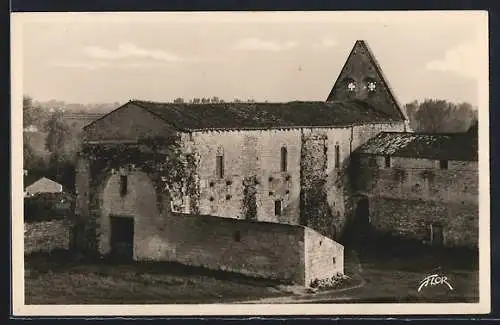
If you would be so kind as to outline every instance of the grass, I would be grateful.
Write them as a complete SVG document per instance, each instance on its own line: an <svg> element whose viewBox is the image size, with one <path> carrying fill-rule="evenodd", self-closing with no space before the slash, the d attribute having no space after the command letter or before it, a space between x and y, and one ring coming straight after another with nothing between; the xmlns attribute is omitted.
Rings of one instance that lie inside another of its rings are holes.
<svg viewBox="0 0 500 325"><path fill-rule="evenodd" d="M342 296L355 298L353 302L479 302L479 281L477 252L464 249L449 249L407 245L402 242L395 241L388 247L382 247L368 246L355 252L350 251L346 255L346 261L357 259L361 269L357 271L364 279L365 285ZM446 285L426 286L418 293L419 284L427 275L438 274L446 277L454 290L450 290Z"/></svg>
<svg viewBox="0 0 500 325"><path fill-rule="evenodd" d="M50 256L42 254L33 255L26 258L25 304L172 304L195 303L225 303L237 300L254 299L260 297L271 297L287 294L279 289L280 283L272 281L265 281L223 272L214 272L202 269L186 267L175 263L148 263L114 264L105 262L83 263L74 263L62 253Z"/></svg>
<svg viewBox="0 0 500 325"><path fill-rule="evenodd" d="M26 257L25 294L27 304L173 304L196 303L228 303L242 301L262 301L268 303L293 302L293 299L303 297L306 291L277 282L256 279L232 273L211 271L205 269L189 267L173 263L148 263L114 264L106 261L94 262L77 260L63 252L55 252L51 255L37 254ZM477 253L466 251L423 248L413 249L400 244L391 247L371 249L369 245L357 250L345 249L345 273L352 278L340 287L347 285L353 289L336 291L321 290L314 294L306 295L317 303L348 302L362 303L419 302L478 302L479 279L477 269ZM454 290L449 290L445 285L429 286L417 291L421 281L427 276L436 273L447 276Z"/></svg>

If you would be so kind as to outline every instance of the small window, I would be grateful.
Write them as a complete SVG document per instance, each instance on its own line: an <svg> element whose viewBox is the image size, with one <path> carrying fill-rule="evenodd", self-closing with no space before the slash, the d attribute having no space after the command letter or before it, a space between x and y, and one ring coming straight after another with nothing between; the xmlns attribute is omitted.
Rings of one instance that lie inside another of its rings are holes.
<svg viewBox="0 0 500 325"><path fill-rule="evenodd" d="M281 171L283 172L287 171L287 149L286 147L282 147L281 150Z"/></svg>
<svg viewBox="0 0 500 325"><path fill-rule="evenodd" d="M224 158L222 155L218 155L217 157L216 155L216 173L218 178L223 178L224 176Z"/></svg>
<svg viewBox="0 0 500 325"><path fill-rule="evenodd" d="M386 168L390 168L391 166L391 157L389 156L385 156L385 166Z"/></svg>
<svg viewBox="0 0 500 325"><path fill-rule="evenodd" d="M120 194L121 196L125 196L127 193L128 181L128 177L125 175L121 175L120 178Z"/></svg>
<svg viewBox="0 0 500 325"><path fill-rule="evenodd" d="M440 169L448 169L448 161L446 160L440 160Z"/></svg>
<svg viewBox="0 0 500 325"><path fill-rule="evenodd" d="M281 200L276 200L275 203L275 216L281 216L282 214L282 204Z"/></svg>
<svg viewBox="0 0 500 325"><path fill-rule="evenodd" d="M335 168L339 168L340 164L340 149L338 144L336 145L335 146Z"/></svg>

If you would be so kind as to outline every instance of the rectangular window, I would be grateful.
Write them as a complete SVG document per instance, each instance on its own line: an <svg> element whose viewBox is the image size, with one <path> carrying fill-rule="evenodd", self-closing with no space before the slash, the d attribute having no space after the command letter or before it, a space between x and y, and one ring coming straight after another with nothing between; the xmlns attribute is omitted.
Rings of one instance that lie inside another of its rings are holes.
<svg viewBox="0 0 500 325"><path fill-rule="evenodd" d="M121 196L125 196L127 193L128 181L128 177L125 175L121 175L120 178L120 194Z"/></svg>
<svg viewBox="0 0 500 325"><path fill-rule="evenodd" d="M391 157L389 156L385 156L385 166L386 168L390 168L391 166Z"/></svg>
<svg viewBox="0 0 500 325"><path fill-rule="evenodd" d="M335 145L335 168L339 168L340 164L340 150L339 145Z"/></svg>
<svg viewBox="0 0 500 325"><path fill-rule="evenodd" d="M282 212L282 204L281 200L276 200L275 203L275 216L281 216Z"/></svg>
<svg viewBox="0 0 500 325"><path fill-rule="evenodd" d="M446 160L441 160L440 163L440 169L448 169L448 161Z"/></svg>
<svg viewBox="0 0 500 325"><path fill-rule="evenodd" d="M224 176L224 157L221 155L220 155L216 157L216 173L218 178L223 178Z"/></svg>
<svg viewBox="0 0 500 325"><path fill-rule="evenodd" d="M287 149L286 147L282 147L281 150L281 171L283 172L287 171Z"/></svg>

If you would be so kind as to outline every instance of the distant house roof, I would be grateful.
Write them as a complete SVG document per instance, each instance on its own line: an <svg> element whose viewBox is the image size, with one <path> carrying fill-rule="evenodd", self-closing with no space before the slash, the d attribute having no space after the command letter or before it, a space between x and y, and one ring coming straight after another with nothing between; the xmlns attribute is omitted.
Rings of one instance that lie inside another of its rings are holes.
<svg viewBox="0 0 500 325"><path fill-rule="evenodd" d="M371 122L394 121L402 120L400 116L391 116L376 110L371 106L361 101L313 102L265 103L223 103L209 104L161 103L135 100L129 102L141 107L164 120L179 130L188 130L251 129L306 127L322 127L348 125Z"/></svg>
<svg viewBox="0 0 500 325"><path fill-rule="evenodd" d="M444 160L477 161L478 157L478 147L477 138L466 133L446 134L432 134L414 133L392 132L383 132L371 139L356 150L357 153L394 156Z"/></svg>
<svg viewBox="0 0 500 325"><path fill-rule="evenodd" d="M25 132L31 133L36 132L40 131L39 130L37 126L35 125L30 125L26 127L22 130Z"/></svg>
<svg viewBox="0 0 500 325"><path fill-rule="evenodd" d="M25 188L25 192L27 192L31 194L42 193L57 193L62 192L63 188L61 184L58 183L45 177L42 177L36 181Z"/></svg>

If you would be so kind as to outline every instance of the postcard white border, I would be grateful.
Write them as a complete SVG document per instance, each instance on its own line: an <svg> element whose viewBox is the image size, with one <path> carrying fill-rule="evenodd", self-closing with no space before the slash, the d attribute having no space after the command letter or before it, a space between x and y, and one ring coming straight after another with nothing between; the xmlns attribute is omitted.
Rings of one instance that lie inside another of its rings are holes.
<svg viewBox="0 0 500 325"><path fill-rule="evenodd" d="M145 13L133 12L110 13L11 13L11 90L12 110L11 118L12 158L12 294L13 316L206 316L307 315L416 315L465 314L485 314L490 312L491 305L490 272L490 215L489 138L489 66L488 43L488 15L486 11L407 11L375 12L362 11L358 12L221 12L176 13L156 12ZM446 19L465 19L478 24L478 39L483 46L481 54L481 77L478 83L479 105L479 226L480 232L479 303L419 304L414 303L394 304L242 304L136 305L24 305L24 298L23 181L22 136L23 36L22 29L24 24L32 22L76 21L87 22L91 21L124 22L156 21L161 22L208 22L221 23L244 22L306 22L331 21L349 23L385 22L395 23L412 21L423 23L426 17L439 15L444 25Z"/></svg>

